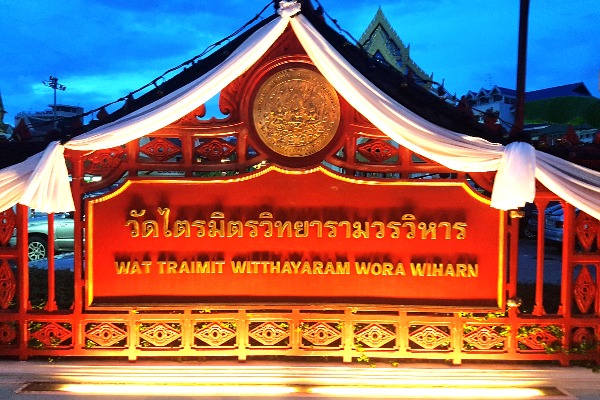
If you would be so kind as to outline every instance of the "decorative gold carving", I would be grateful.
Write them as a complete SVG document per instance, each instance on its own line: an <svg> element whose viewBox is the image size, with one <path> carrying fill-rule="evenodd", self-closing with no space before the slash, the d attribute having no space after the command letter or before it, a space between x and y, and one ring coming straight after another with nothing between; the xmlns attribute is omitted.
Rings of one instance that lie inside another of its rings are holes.
<svg viewBox="0 0 600 400"><path fill-rule="evenodd" d="M482 326L464 336L464 341L475 349L482 350L488 350L493 348L504 347L505 341L505 337L501 336L493 327Z"/></svg>
<svg viewBox="0 0 600 400"><path fill-rule="evenodd" d="M307 340L311 343L318 346L326 346L337 340L341 338L341 332L335 329L327 323L318 322L309 327L308 329L303 332L302 337Z"/></svg>
<svg viewBox="0 0 600 400"><path fill-rule="evenodd" d="M249 336L262 344L266 346L271 346L276 344L280 342L285 338L289 337L289 332L285 329L278 325L272 322L266 322L249 332Z"/></svg>
<svg viewBox="0 0 600 400"><path fill-rule="evenodd" d="M302 157L309 156L318 152L327 146L337 131L340 120L340 106L337 94L331 85L317 72L303 68L290 68L278 72L269 77L261 86L255 98L253 109L254 125L259 136L266 146L277 153L287 157Z"/></svg>
<svg viewBox="0 0 600 400"><path fill-rule="evenodd" d="M124 340L127 336L127 332L114 324L108 323L102 323L89 330L86 334L86 338L96 343L101 346L105 347L109 347L114 345Z"/></svg>
<svg viewBox="0 0 600 400"><path fill-rule="evenodd" d="M214 347L219 346L227 342L232 339L236 337L236 331L227 327L222 324L214 322L195 332L194 336L198 339Z"/></svg>
<svg viewBox="0 0 600 400"><path fill-rule="evenodd" d="M418 345L423 348L429 350L433 350L441 346L448 346L450 339L450 335L437 327L433 326L424 325L410 334L409 336L410 340Z"/></svg>
<svg viewBox="0 0 600 400"><path fill-rule="evenodd" d="M181 332L173 327L172 324L164 323L156 323L146 329L140 329L140 338L145 340L149 343L153 345L158 347L162 347L166 346L176 340L182 337Z"/></svg>
<svg viewBox="0 0 600 400"><path fill-rule="evenodd" d="M369 324L369 325L355 333L355 339L361 343L363 343L372 348L379 348L389 342L395 338L395 333L389 330L378 324Z"/></svg>

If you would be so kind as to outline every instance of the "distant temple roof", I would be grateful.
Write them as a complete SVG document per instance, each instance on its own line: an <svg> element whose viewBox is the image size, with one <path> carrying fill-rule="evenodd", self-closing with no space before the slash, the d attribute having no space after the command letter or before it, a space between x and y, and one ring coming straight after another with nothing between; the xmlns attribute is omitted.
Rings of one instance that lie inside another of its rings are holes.
<svg viewBox="0 0 600 400"><path fill-rule="evenodd" d="M8 135L12 134L12 127L8 124L5 123L3 119L4 119L5 114L7 113L4 107L2 97L0 92L0 136L3 137L6 135Z"/></svg>
<svg viewBox="0 0 600 400"><path fill-rule="evenodd" d="M576 83L553 87L534 91L530 91L526 93L526 101L533 101L551 98L561 97L576 96L591 96L591 94L583 82Z"/></svg>
<svg viewBox="0 0 600 400"><path fill-rule="evenodd" d="M379 7L375 16L359 40L359 44L372 56L380 61L389 65L395 68L404 74L412 74L423 87L430 88L434 74L429 75L416 64L410 57L410 46L405 46L399 36L395 31L385 16L381 8Z"/></svg>
<svg viewBox="0 0 600 400"><path fill-rule="evenodd" d="M587 97L592 95L583 82L579 82L577 83L569 84L532 91L526 92L525 97L526 101L533 101L554 98L563 97L580 96ZM516 97L516 90L502 87L494 85L493 87L489 89L481 88L478 92L470 91L466 94L467 98L473 99L484 96L488 96L494 92L508 96Z"/></svg>

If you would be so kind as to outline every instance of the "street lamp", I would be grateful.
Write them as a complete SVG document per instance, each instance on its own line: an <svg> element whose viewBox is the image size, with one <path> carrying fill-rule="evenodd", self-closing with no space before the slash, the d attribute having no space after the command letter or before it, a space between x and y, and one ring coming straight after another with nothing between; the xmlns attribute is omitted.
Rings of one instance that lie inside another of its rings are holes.
<svg viewBox="0 0 600 400"><path fill-rule="evenodd" d="M53 89L54 91L54 95L53 118L53 128L56 129L57 127L56 104L57 106L56 95L56 91L59 90L64 91L66 90L66 86L58 83L58 78L53 76L50 76L48 81L43 81L43 84Z"/></svg>

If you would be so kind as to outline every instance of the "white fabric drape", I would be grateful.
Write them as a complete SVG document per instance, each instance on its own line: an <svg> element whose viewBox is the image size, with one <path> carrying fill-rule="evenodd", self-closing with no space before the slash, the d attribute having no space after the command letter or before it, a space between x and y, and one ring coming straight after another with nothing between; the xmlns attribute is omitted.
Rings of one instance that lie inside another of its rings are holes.
<svg viewBox="0 0 600 400"><path fill-rule="evenodd" d="M377 88L348 63L319 33L299 12L299 5L293 2L281 2L280 17L255 32L227 59L203 76L165 97L118 120L95 129L68 142L64 147L76 150L92 151L118 146L151 133L173 122L191 112L216 94L255 63L284 31L290 21L296 35L314 64L335 89L358 111L379 129L401 145L423 156L455 170L469 172L498 171L492 196L492 206L502 209L513 209L533 200L535 193L535 178L559 196L600 220L600 173L587 169L538 151L526 143L514 143L504 146L444 129L411 112ZM34 156L19 164L0 171L0 210L4 210L19 202L47 212L70 211L74 209L63 154L63 146L53 142L44 153Z"/></svg>

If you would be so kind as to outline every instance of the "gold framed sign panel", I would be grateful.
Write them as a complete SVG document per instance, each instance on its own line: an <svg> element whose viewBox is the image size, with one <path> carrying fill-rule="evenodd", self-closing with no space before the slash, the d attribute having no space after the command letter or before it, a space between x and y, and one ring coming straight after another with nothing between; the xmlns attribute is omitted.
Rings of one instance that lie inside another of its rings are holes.
<svg viewBox="0 0 600 400"><path fill-rule="evenodd" d="M322 167L300 172L270 167L243 177L203 180L129 180L117 191L88 202L88 265L87 306L94 308L180 304L364 304L430 308L453 307L461 309L502 309L504 305L504 212L489 207L489 202L464 183L366 181L344 177Z"/></svg>

